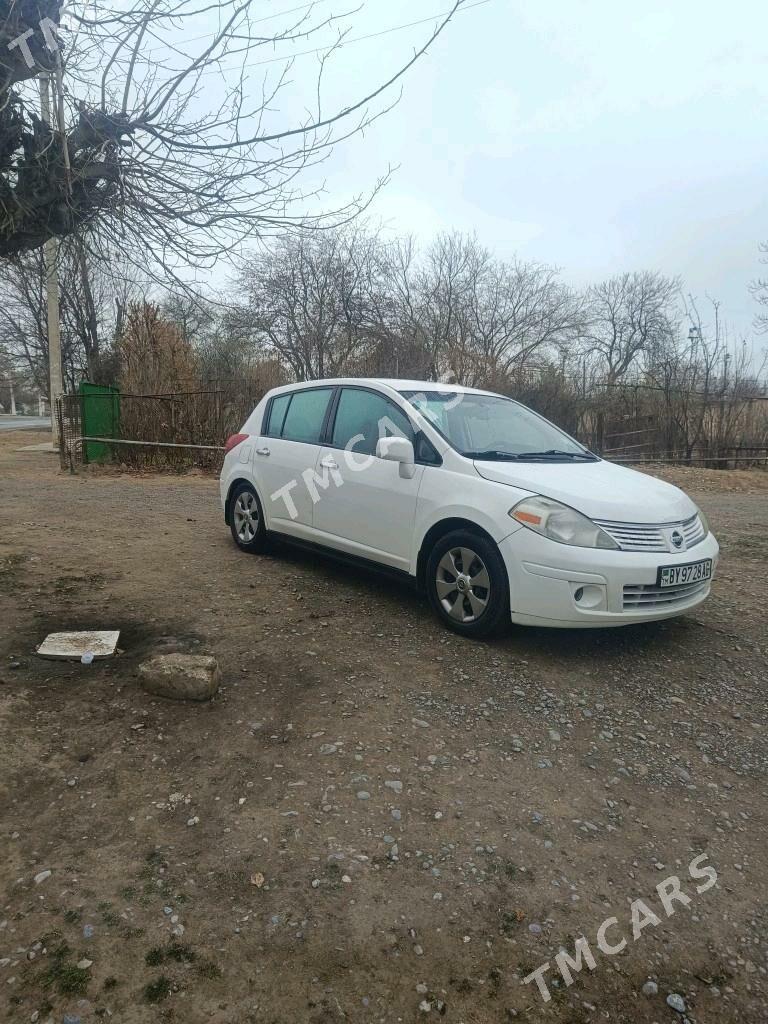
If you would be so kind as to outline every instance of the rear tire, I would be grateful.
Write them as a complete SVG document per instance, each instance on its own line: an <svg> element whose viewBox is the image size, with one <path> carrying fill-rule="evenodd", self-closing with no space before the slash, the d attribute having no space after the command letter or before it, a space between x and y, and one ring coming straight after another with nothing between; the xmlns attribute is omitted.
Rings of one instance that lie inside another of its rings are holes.
<svg viewBox="0 0 768 1024"><path fill-rule="evenodd" d="M477 638L486 637L509 627L510 621L509 583L505 566L496 544L485 535L469 530L456 530L439 539L430 553L426 568L426 588L432 608L446 626L463 636Z"/></svg>
<svg viewBox="0 0 768 1024"><path fill-rule="evenodd" d="M251 485L243 481L234 488L230 497L229 520L233 540L238 547L250 553L259 553L265 550L267 543L267 536L262 507L257 494Z"/></svg>

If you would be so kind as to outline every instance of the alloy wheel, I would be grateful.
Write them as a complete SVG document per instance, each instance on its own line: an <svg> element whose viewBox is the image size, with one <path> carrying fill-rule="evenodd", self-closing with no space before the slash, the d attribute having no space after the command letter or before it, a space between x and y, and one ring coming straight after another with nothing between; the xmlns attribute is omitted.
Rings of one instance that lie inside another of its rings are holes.
<svg viewBox="0 0 768 1024"><path fill-rule="evenodd" d="M438 598L447 615L459 622L468 623L476 621L485 611L489 601L491 586L489 573L483 561L477 553L468 547L456 547L448 549L438 563L435 582Z"/></svg>
<svg viewBox="0 0 768 1024"><path fill-rule="evenodd" d="M259 526L259 511L257 499L251 491L243 491L236 499L233 510L233 515L236 535L242 543L251 543L257 534Z"/></svg>

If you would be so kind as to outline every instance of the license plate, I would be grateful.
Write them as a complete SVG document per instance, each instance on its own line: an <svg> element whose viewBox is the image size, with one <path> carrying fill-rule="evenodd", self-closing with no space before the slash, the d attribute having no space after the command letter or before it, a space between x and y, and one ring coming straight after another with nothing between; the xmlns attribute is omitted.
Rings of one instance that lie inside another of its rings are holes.
<svg viewBox="0 0 768 1024"><path fill-rule="evenodd" d="M702 582L712 578L712 559L706 559L695 562L681 565L658 567L657 586L664 588Z"/></svg>

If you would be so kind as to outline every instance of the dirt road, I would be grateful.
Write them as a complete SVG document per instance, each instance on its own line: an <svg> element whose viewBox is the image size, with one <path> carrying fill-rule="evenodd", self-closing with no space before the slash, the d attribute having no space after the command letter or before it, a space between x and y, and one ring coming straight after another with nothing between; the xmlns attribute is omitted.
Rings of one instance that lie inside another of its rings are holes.
<svg viewBox="0 0 768 1024"><path fill-rule="evenodd" d="M712 599L692 616L658 626L587 632L521 630L490 644L468 643L441 629L417 594L386 581L286 550L254 559L235 550L222 521L214 480L196 478L65 475L42 453L14 453L24 438L0 438L0 784L0 1019L5 1020L288 1024L298 1022L535 1021L765 1021L768 1011L766 796L768 496L761 475L739 477L739 490L722 493L709 477L683 474L721 540L725 556ZM139 690L135 668L149 652L210 651L222 664L224 688L211 705L175 704ZM85 626L122 629L120 657L91 667L40 661L34 647L52 629ZM554 958L583 934L596 958L565 985ZM673 874L690 900L667 916L655 886ZM702 853L718 873L718 885L699 893L687 865ZM640 898L654 916L634 940L631 903ZM549 1001L522 979L546 962ZM611 916L607 941L623 950L611 956L598 948L597 929Z"/></svg>

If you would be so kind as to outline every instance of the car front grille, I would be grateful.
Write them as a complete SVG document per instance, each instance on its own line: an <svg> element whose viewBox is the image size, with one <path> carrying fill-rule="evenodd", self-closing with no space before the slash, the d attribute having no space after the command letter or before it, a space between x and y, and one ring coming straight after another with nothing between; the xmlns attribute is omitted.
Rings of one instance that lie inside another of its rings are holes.
<svg viewBox="0 0 768 1024"><path fill-rule="evenodd" d="M623 610L640 610L669 607L685 603L709 588L711 580L698 581L698 582L663 588L653 584L633 584L625 585L623 589Z"/></svg>
<svg viewBox="0 0 768 1024"><path fill-rule="evenodd" d="M675 523L653 524L636 524L594 520L597 525L614 539L621 549L626 551L659 552L680 552L690 549L705 538L705 530L698 514L685 521ZM683 535L685 545L678 548L673 545L670 538L676 530Z"/></svg>

